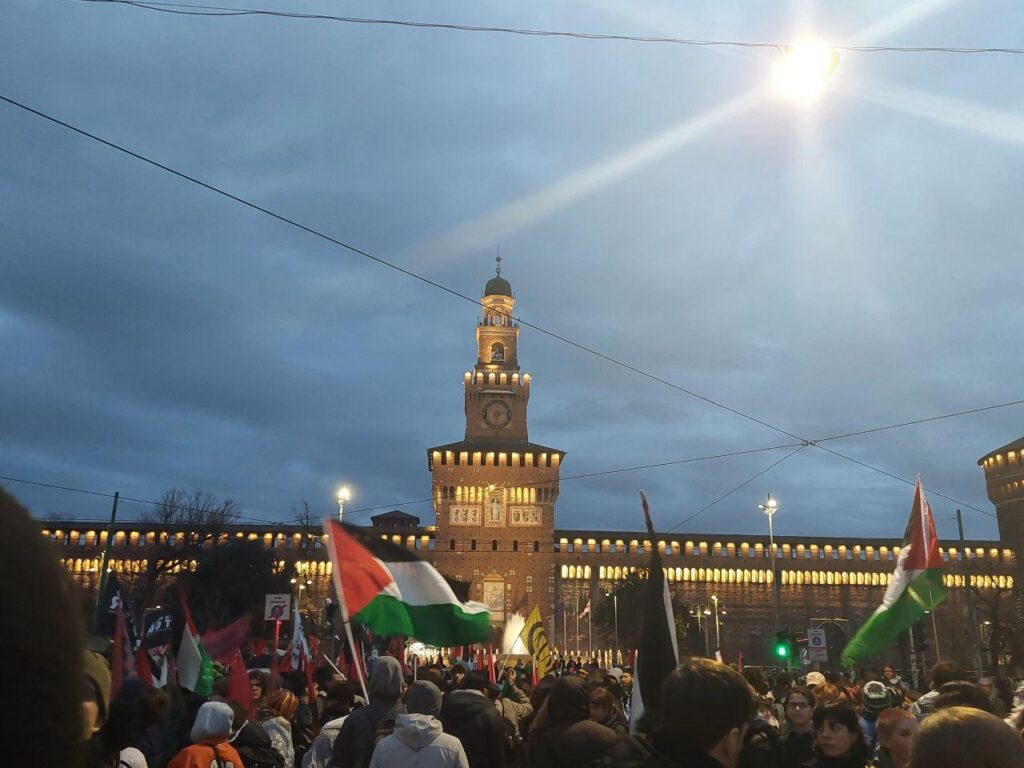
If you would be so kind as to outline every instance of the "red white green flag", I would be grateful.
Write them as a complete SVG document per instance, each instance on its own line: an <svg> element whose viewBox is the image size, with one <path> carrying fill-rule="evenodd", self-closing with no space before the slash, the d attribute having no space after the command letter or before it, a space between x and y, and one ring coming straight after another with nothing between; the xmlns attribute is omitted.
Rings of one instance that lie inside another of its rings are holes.
<svg viewBox="0 0 1024 768"><path fill-rule="evenodd" d="M858 660L872 656L886 647L928 611L933 610L947 595L947 590L943 583L940 558L933 516L918 477L910 518L896 567L880 606L849 642L841 654L841 663L846 666L853 666Z"/></svg>
<svg viewBox="0 0 1024 768"><path fill-rule="evenodd" d="M488 608L480 603L460 601L444 578L431 564L421 560L400 547L386 546L380 541L366 541L379 553L378 557L346 530L338 520L327 519L325 525L335 582L344 612L343 618L354 619L380 636L403 635L433 646L451 646L485 641L490 633Z"/></svg>

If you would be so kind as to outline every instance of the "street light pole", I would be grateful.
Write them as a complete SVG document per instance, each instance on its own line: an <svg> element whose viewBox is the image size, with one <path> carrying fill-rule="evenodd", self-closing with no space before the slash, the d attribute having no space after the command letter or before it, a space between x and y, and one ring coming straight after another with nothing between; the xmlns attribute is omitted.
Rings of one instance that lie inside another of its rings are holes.
<svg viewBox="0 0 1024 768"><path fill-rule="evenodd" d="M711 599L712 599L714 607L716 638L716 650L721 651L721 638L720 631L719 608L719 601L716 595L712 595Z"/></svg>
<svg viewBox="0 0 1024 768"><path fill-rule="evenodd" d="M705 638L705 655L708 659L711 657L710 650L710 630L709 619L705 619L705 626L706 630L704 634ZM711 609L704 603L698 610L702 610L705 616L711 616Z"/></svg>
<svg viewBox="0 0 1024 768"><path fill-rule="evenodd" d="M343 485L338 488L336 495L336 499L338 507L339 522L343 522L344 503L351 498L351 493L347 486Z"/></svg>
<svg viewBox="0 0 1024 768"><path fill-rule="evenodd" d="M773 525L773 516L778 510L777 502L773 499L769 493L766 503L758 506L768 516L770 557L774 597L775 627L777 633L780 629L781 621L780 617L781 613L780 604L781 593L776 564Z"/></svg>

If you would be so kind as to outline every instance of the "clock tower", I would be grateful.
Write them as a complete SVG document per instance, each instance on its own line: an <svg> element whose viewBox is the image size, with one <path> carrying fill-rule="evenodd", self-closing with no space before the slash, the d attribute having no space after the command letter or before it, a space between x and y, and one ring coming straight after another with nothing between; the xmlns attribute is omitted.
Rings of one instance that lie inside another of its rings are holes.
<svg viewBox="0 0 1024 768"><path fill-rule="evenodd" d="M531 385L531 375L521 373L518 358L519 327L513 317L515 303L510 282L501 276L500 256L495 276L487 282L481 302L482 314L476 326L476 364L463 378L465 422L464 440L427 450L436 520L434 564L446 576L470 584L470 599L488 604L493 624L500 626L515 611L525 616L537 604L545 617L551 616L554 594L553 528L562 451L528 442L527 411Z"/></svg>

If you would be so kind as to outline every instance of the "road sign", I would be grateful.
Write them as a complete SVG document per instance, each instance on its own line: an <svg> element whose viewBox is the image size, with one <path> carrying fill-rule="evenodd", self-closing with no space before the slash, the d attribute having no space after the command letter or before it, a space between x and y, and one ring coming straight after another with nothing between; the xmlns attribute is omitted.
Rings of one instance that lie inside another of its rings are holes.
<svg viewBox="0 0 1024 768"><path fill-rule="evenodd" d="M291 594L267 594L265 600L265 620L270 621L288 621L290 618L291 598Z"/></svg>
<svg viewBox="0 0 1024 768"><path fill-rule="evenodd" d="M809 628L807 631L807 642L808 660L812 662L828 662L828 655L826 633L824 629L819 629Z"/></svg>

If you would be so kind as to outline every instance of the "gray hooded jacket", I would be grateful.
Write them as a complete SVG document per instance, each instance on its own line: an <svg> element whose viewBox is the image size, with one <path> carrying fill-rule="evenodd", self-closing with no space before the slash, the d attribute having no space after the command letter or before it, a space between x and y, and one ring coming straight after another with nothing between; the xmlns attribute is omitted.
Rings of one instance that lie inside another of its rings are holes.
<svg viewBox="0 0 1024 768"><path fill-rule="evenodd" d="M443 733L440 721L431 715L421 714L399 714L396 719L394 732L380 741L373 753L370 768L469 768L468 759L460 741L454 736Z"/></svg>

